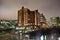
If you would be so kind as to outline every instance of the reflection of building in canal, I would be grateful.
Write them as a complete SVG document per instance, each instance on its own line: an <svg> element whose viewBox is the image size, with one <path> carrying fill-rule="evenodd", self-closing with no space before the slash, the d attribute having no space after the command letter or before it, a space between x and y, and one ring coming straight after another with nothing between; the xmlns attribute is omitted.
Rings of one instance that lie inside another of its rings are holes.
<svg viewBox="0 0 60 40"><path fill-rule="evenodd" d="M60 28L51 28L49 29L42 29L34 31L29 33L30 39L39 40L59 40L60 38Z"/></svg>
<svg viewBox="0 0 60 40"><path fill-rule="evenodd" d="M57 27L53 28L49 31L51 33L46 35L48 36L46 36L47 38L45 39L50 40L59 40L60 36L60 28L55 28Z"/></svg>
<svg viewBox="0 0 60 40"><path fill-rule="evenodd" d="M48 37L45 39L50 40L58 40L59 36L59 33L57 36L57 33L54 33L46 36Z"/></svg>

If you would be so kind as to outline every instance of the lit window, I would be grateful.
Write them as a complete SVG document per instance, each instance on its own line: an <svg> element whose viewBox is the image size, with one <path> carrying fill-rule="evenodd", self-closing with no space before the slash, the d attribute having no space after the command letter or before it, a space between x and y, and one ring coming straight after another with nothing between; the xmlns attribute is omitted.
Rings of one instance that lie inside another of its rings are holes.
<svg viewBox="0 0 60 40"><path fill-rule="evenodd" d="M47 25L43 23L43 25L41 26L45 27Z"/></svg>

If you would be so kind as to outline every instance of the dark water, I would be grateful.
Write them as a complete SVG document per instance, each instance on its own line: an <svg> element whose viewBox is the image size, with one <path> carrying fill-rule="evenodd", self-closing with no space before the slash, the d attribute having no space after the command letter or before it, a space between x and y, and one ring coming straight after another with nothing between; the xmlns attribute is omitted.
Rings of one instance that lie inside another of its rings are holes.
<svg viewBox="0 0 60 40"><path fill-rule="evenodd" d="M17 35L13 35L7 36L9 35L2 36L1 35L0 40L60 40L60 37L56 36L56 34L53 34L49 35L42 35L30 36L28 35L20 37Z"/></svg>

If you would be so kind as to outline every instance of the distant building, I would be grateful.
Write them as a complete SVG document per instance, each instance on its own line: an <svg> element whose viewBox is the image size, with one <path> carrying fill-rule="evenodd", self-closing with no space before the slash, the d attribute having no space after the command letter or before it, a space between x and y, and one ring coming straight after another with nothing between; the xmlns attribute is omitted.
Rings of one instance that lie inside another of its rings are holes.
<svg viewBox="0 0 60 40"><path fill-rule="evenodd" d="M44 15L42 14L44 13L40 14L40 22L42 22L46 23L46 19Z"/></svg>
<svg viewBox="0 0 60 40"><path fill-rule="evenodd" d="M46 20L45 16L42 14L40 14L40 26L44 28L46 28L47 27Z"/></svg>
<svg viewBox="0 0 60 40"><path fill-rule="evenodd" d="M50 20L50 25L53 26L60 26L60 17L51 17Z"/></svg>

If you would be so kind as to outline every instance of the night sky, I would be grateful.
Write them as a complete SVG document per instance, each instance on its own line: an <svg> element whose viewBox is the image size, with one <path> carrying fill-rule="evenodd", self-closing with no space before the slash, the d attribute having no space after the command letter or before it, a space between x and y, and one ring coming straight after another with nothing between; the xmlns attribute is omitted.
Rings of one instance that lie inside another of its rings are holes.
<svg viewBox="0 0 60 40"><path fill-rule="evenodd" d="M21 9L22 6L26 7L24 8L29 8L30 10L34 10L38 9L39 12L44 14L48 21L49 19L50 21L50 17L53 17L60 16L60 0L0 0L0 19L15 20L16 20L18 16L17 17L18 13L17 13L19 9Z"/></svg>

